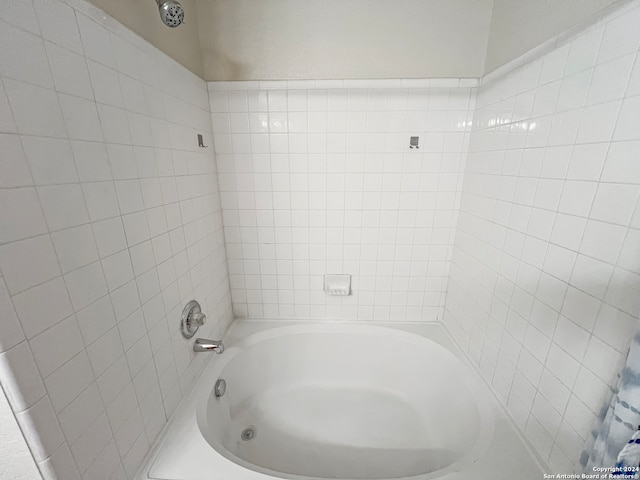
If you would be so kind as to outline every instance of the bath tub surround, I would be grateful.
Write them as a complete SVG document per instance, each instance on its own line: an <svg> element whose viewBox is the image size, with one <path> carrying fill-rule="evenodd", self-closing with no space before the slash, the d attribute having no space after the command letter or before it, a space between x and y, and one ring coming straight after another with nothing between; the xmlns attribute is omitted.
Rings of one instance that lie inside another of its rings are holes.
<svg viewBox="0 0 640 480"><path fill-rule="evenodd" d="M381 79L244 82L208 82L234 313L239 318L328 318L340 320L413 321L442 319L449 266L478 79L444 78L436 79ZM330 296L323 291L325 274L351 274L351 296ZM411 138L419 137L419 149L412 148Z"/></svg>
<svg viewBox="0 0 640 480"><path fill-rule="evenodd" d="M391 479L410 478L425 480L433 478L526 479L542 478L542 469L481 380L439 324L412 324L368 325L344 323L244 320L235 322L225 340L226 352L212 358L189 396L184 400L137 479L167 480L171 479L208 480L216 479L253 480L273 478ZM227 391L221 396L215 395L214 384L224 378Z"/></svg>
<svg viewBox="0 0 640 480"><path fill-rule="evenodd" d="M178 331L182 308L190 299L198 299L209 319L199 334L214 339L223 333L232 318L214 152L197 147L197 134L204 134L205 144L212 142L206 83L83 0L9 0L2 7L17 14L0 19L0 42L6 55L0 55L0 381L45 480L132 478L148 449L205 363Z"/></svg>
<svg viewBox="0 0 640 480"><path fill-rule="evenodd" d="M553 39L543 56L538 50L484 80L478 95L447 293L445 321L460 347L468 352L540 454L550 462L554 472L571 472L624 363L629 344L638 327L640 279L640 180L638 115L640 111L640 2L635 0L579 31Z"/></svg>

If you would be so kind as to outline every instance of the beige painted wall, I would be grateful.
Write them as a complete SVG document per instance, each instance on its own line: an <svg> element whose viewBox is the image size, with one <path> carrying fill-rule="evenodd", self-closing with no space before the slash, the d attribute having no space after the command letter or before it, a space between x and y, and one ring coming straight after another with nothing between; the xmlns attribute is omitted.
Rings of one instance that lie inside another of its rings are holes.
<svg viewBox="0 0 640 480"><path fill-rule="evenodd" d="M185 23L177 28L170 28L164 25L160 18L155 0L87 0L110 15L197 75L203 77L201 50L198 37L195 0L180 0L185 10Z"/></svg>
<svg viewBox="0 0 640 480"><path fill-rule="evenodd" d="M485 73L489 73L504 64L527 52L527 51L560 33L591 18L604 8L616 2L623 3L627 0L494 0L494 4L485 66Z"/></svg>
<svg viewBox="0 0 640 480"><path fill-rule="evenodd" d="M209 80L372 78L476 77L482 74L491 13L492 0L197 0L198 24L203 53L204 79Z"/></svg>
<svg viewBox="0 0 640 480"><path fill-rule="evenodd" d="M181 0L186 12L186 24L173 30L162 24L154 0L89 0L193 72L206 80L256 80L281 79L468 77L477 77L490 72L548 39L590 18L613 3L624 3L629 0L218 0Z"/></svg>

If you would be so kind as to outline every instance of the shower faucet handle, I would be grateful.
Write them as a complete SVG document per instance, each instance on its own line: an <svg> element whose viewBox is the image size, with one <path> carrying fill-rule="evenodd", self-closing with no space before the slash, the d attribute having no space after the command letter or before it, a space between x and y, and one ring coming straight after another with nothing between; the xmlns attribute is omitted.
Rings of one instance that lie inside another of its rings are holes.
<svg viewBox="0 0 640 480"><path fill-rule="evenodd" d="M197 327L204 325L204 324L206 320L206 316L205 314L200 312L198 313L193 312L189 316L187 321L188 321L191 326L199 326Z"/></svg>

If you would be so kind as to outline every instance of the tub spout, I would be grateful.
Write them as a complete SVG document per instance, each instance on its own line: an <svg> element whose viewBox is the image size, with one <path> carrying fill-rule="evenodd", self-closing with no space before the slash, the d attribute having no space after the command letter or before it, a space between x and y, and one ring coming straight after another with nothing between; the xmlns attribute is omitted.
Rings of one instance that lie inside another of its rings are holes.
<svg viewBox="0 0 640 480"><path fill-rule="evenodd" d="M201 338L197 338L193 346L193 350L196 352L203 352L212 351L218 354L222 354L224 351L224 346L222 341L218 341Z"/></svg>

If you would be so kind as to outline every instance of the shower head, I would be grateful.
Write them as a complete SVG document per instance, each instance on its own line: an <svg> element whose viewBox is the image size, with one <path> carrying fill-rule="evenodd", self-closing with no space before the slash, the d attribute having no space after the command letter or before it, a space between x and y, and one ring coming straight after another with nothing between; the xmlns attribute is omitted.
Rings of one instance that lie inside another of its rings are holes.
<svg viewBox="0 0 640 480"><path fill-rule="evenodd" d="M156 0L157 5L158 4L160 16L164 24L173 28L177 27L183 23L184 17L184 10L181 4L175 0Z"/></svg>

